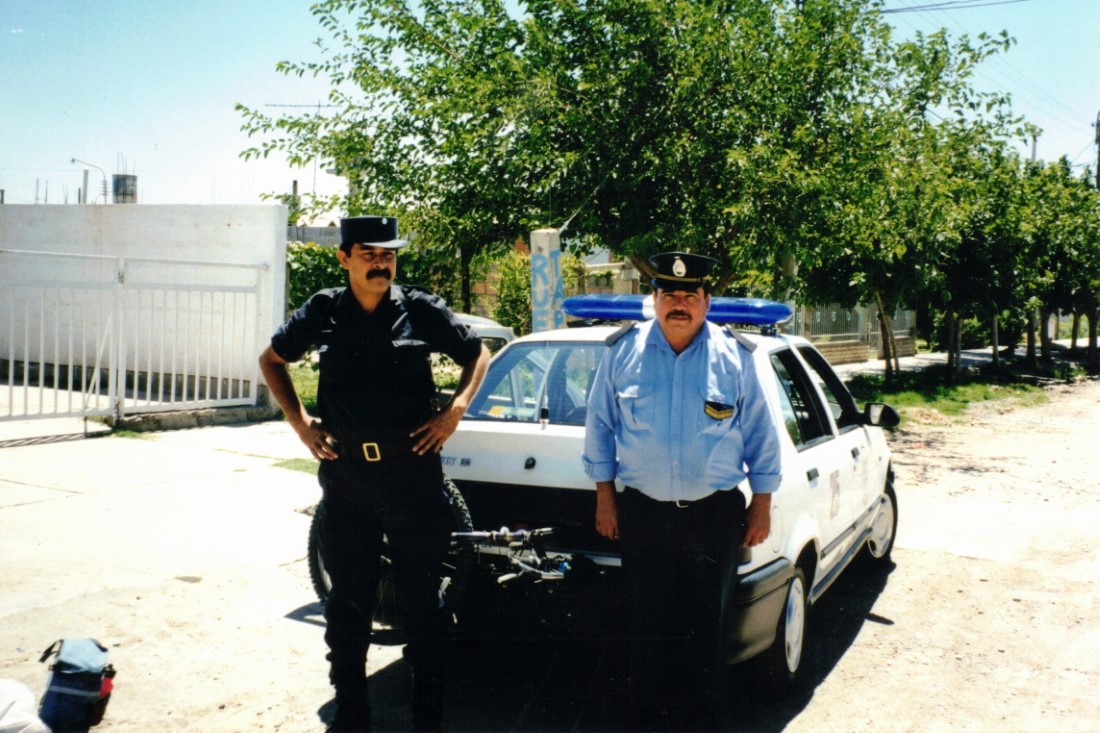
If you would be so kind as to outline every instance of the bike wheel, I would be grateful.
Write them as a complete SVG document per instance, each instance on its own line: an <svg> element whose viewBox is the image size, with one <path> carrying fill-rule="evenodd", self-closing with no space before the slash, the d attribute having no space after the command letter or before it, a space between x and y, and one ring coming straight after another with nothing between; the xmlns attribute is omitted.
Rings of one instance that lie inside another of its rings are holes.
<svg viewBox="0 0 1100 733"><path fill-rule="evenodd" d="M452 617L457 611L474 562L473 554L452 541L450 550L441 568L440 575L440 594L445 614ZM325 506L322 501L315 509L310 527L307 553L310 577L313 588L321 604L326 602L331 586L331 580L325 569L321 544L322 530L325 519ZM392 565L386 552L386 543L381 558L382 568L378 591L378 600L373 616L374 621L392 626L400 625L393 588ZM449 516L450 522L449 532L473 530L473 524L469 510L459 489L449 478L445 477L443 487L450 510Z"/></svg>

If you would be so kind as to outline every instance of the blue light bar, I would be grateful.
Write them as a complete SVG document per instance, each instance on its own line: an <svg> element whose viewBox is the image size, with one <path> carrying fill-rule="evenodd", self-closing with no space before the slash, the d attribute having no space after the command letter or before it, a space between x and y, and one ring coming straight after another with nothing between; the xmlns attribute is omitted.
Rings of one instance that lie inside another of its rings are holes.
<svg viewBox="0 0 1100 733"><path fill-rule="evenodd" d="M562 307L565 312L573 317L606 320L647 320L654 317L653 298L648 295L616 294L599 294L574 295L563 300ZM719 324L732 323L768 327L790 320L792 313L790 307L785 304L764 299L723 297L712 296L706 320Z"/></svg>

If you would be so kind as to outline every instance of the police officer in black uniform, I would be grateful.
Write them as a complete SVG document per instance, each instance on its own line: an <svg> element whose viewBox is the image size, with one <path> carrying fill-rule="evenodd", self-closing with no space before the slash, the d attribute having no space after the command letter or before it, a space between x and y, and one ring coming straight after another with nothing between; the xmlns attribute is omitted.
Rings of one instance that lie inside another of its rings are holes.
<svg viewBox="0 0 1100 733"><path fill-rule="evenodd" d="M326 515L321 543L332 587L325 608L328 656L338 713L329 731L357 731L371 728L365 666L378 583L383 532L388 540L397 601L408 635L405 655L413 669L412 725L419 730L441 729L443 619L438 600L439 571L449 545L448 516L439 451L454 430L483 379L490 355L478 336L456 320L441 298L419 288L394 285L397 251L408 243L398 238L397 221L393 217L363 216L341 219L340 265L349 273L349 287L319 291L278 330L259 359L264 378L292 428L317 459ZM299 360L313 347L319 351L318 420L304 410L289 375L286 364ZM431 408L436 394L429 361L432 351L447 354L463 368L451 403L438 412Z"/></svg>

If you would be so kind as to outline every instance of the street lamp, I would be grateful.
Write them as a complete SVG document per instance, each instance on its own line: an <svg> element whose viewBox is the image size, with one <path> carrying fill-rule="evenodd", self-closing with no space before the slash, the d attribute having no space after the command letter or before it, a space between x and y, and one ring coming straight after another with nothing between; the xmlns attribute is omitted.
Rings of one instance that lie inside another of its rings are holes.
<svg viewBox="0 0 1100 733"><path fill-rule="evenodd" d="M70 162L74 164L78 163L95 168L100 172L103 178L103 182L102 195L103 195L105 204L109 203L108 196L108 189L106 175L102 168L93 164L87 162L73 157ZM85 196L87 199L87 182L85 179Z"/></svg>

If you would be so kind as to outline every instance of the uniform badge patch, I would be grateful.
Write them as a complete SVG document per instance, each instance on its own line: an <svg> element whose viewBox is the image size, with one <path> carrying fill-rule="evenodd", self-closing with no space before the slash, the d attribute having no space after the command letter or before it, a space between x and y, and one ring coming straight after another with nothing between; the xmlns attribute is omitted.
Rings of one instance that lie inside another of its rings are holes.
<svg viewBox="0 0 1100 733"><path fill-rule="evenodd" d="M732 406L722 403L713 401L705 401L705 413L714 420L721 420L731 418L735 412Z"/></svg>

